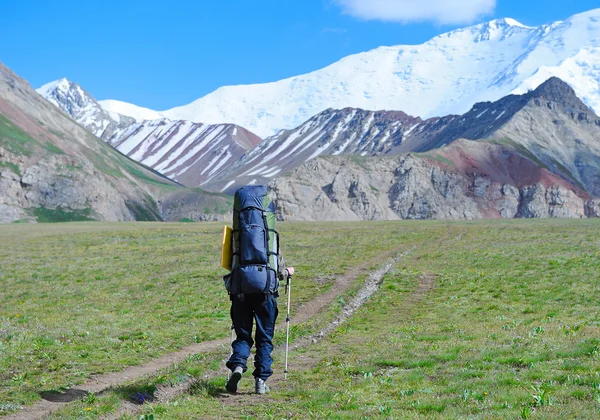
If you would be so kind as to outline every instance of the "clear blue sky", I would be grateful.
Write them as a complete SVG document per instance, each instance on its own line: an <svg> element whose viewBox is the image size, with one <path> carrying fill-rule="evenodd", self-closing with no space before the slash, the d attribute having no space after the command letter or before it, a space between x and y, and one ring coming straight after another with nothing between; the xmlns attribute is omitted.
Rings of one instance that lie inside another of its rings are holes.
<svg viewBox="0 0 600 420"><path fill-rule="evenodd" d="M200 0L196 1L128 0L2 0L0 19L0 60L37 88L47 82L63 77L76 81L98 99L117 99L158 110L186 104L221 86L273 81L319 69L347 55L386 45L421 43L438 34L468 24L439 22L439 18L417 17L418 21L384 21L363 15L375 0ZM532 26L564 19L576 13L600 7L600 0L461 0L487 4L487 11L468 21L476 23L500 17L511 17ZM441 0L377 0L381 3L410 2L416 7ZM351 4L362 8L362 12L352 11Z"/></svg>

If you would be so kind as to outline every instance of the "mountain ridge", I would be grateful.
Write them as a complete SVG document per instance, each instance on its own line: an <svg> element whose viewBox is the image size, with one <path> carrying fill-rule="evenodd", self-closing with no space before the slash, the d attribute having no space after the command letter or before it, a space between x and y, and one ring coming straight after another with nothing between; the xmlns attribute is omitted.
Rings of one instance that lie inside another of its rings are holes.
<svg viewBox="0 0 600 420"><path fill-rule="evenodd" d="M534 90L522 95L509 95L494 102L483 102L475 104L467 113L423 120L400 111L370 111L352 108L337 110L329 109L313 117L293 130L283 130L277 135L268 138L234 164L230 171L214 178L206 187L213 190L231 192L243 184L270 182L277 174L282 174L319 155L353 154L363 156L378 156L414 152L422 152L442 147L460 138L473 139L484 139L496 133L520 111L533 101L552 102L545 106L558 106L573 119L583 118L594 122L599 118L578 98L571 87L559 79L551 78ZM505 137L518 139L519 134L509 130L495 140L501 140ZM560 150L566 146L558 140L555 150L560 156ZM546 135L541 132L531 133L531 138ZM587 143L594 144L593 140L588 138ZM562 161L563 166L569 166L568 162ZM541 157L548 165L550 160Z"/></svg>
<svg viewBox="0 0 600 420"><path fill-rule="evenodd" d="M279 217L288 220L353 220L422 218L469 219L496 217L600 217L600 118L578 98L572 88L558 78L550 78L535 90L522 95L510 95L494 102L477 103L466 115L422 121L406 130L401 128L391 147L382 153L375 150L368 156L321 156L295 166L284 175L269 182L279 206ZM424 128L441 124L436 131ZM362 130L360 126L353 128L354 132ZM324 132L317 126L313 131Z"/></svg>
<svg viewBox="0 0 600 420"><path fill-rule="evenodd" d="M244 128L231 124L213 125L161 118L156 120L136 120L104 109L101 104L77 83L64 79L40 87L37 92L47 99L93 134L103 139L122 153L180 183L190 187L199 187L224 172L227 161L234 162L260 142L260 138Z"/></svg>
<svg viewBox="0 0 600 420"><path fill-rule="evenodd" d="M575 88L579 96L592 108L600 109L600 92L588 83L578 83L574 72L581 72L591 81L600 81L600 71L594 66L586 66L584 50L588 52L593 60L600 60L600 9L595 9L548 25L528 27L508 18L495 20L439 35L420 45L400 45L388 47L379 47L369 51L348 56L324 68L302 75L263 84L230 86L224 86L188 104L159 112L163 117L206 123L235 123L263 137L274 134L281 129L291 129L312 116L328 108L397 109L424 118L452 114L462 114L478 102L496 100L511 93L522 93L537 86L551 75L560 76Z"/></svg>

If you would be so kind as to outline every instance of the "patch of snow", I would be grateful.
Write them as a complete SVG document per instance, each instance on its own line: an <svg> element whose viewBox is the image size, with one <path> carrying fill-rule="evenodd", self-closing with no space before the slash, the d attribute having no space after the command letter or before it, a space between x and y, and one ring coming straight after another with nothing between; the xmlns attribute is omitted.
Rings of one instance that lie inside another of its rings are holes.
<svg viewBox="0 0 600 420"><path fill-rule="evenodd" d="M403 135L406 136L410 135L414 130L416 128L421 124L417 123L409 128L409 129L405 131Z"/></svg>
<svg viewBox="0 0 600 420"><path fill-rule="evenodd" d="M182 162L186 162L200 152L203 151L201 155L194 159L193 163L188 164L185 168L177 169L178 175L183 173L215 148L224 138L217 139L225 127L221 126L206 126L196 137L193 141L197 141L200 137L202 140L191 149L184 154L186 147L185 143L178 148L177 152L182 151L178 156L176 153L172 153L173 158L169 161L166 161L154 169L163 171L167 170L173 166ZM213 140L218 139L217 142Z"/></svg>
<svg viewBox="0 0 600 420"><path fill-rule="evenodd" d="M355 132L350 136L349 136L340 148L333 153L331 154L334 155L338 155L344 152L346 149L352 142L356 137L356 132Z"/></svg>
<svg viewBox="0 0 600 420"><path fill-rule="evenodd" d="M209 172L209 176L213 175L216 172L226 164L228 160L232 157L232 153L228 151L227 151L225 157L221 156L219 163ZM227 145L226 149L230 147L228 146Z"/></svg>
<svg viewBox="0 0 600 420"><path fill-rule="evenodd" d="M228 188L234 184L235 184L236 181L234 180L230 181L219 191L222 193Z"/></svg>
<svg viewBox="0 0 600 420"><path fill-rule="evenodd" d="M273 177L279 173L281 172L282 168L279 168L275 167L269 171L261 173L261 176L269 178Z"/></svg>
<svg viewBox="0 0 600 420"><path fill-rule="evenodd" d="M267 168L269 167L265 165L258 168L259 169L254 168L242 174L244 176L250 176L259 174L265 171L266 170L270 170Z"/></svg>
<svg viewBox="0 0 600 420"><path fill-rule="evenodd" d="M507 111L503 110L495 119L496 120L500 119L505 113Z"/></svg>
<svg viewBox="0 0 600 420"><path fill-rule="evenodd" d="M486 109L475 117L478 119L485 114L488 110L486 107Z"/></svg>
<svg viewBox="0 0 600 420"><path fill-rule="evenodd" d="M216 166L218 167L222 166L223 162L223 160L228 160L231 154L226 150L230 147L226 146L221 152L219 155L214 157L209 163L200 173L200 175L202 175L212 168L215 164L220 163ZM226 156L229 155L229 157Z"/></svg>

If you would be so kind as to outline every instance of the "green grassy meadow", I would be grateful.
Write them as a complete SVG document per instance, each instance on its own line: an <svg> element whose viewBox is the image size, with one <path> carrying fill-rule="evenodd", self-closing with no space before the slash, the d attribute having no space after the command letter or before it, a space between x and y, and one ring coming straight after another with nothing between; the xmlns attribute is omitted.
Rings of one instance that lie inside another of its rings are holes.
<svg viewBox="0 0 600 420"><path fill-rule="evenodd" d="M533 418L600 418L600 220L513 220L509 221L454 222L283 223L279 225L285 257L298 271L294 280L293 305L300 305L329 290L334 278L367 261L375 269L396 254L407 253L385 277L380 289L355 315L322 340L291 352L289 380L282 380L283 352L281 346L276 349L272 393L266 397L247 394L253 387L248 373L241 381L242 396L231 399L224 395L223 353L197 354L153 377L136 380L118 389L68 404L51 418L97 418L115 411L136 392L152 393L156 386L197 379L189 392L172 400L141 405L142 418L169 419L210 418ZM218 267L221 224L178 223L69 224L0 226L0 416L39 400L39 392L65 389L85 382L91 375L121 370L197 342L229 336L228 300L219 277L225 272ZM292 329L292 342L323 327L336 316L361 285L365 272L348 291L337 298L325 312ZM285 310L285 296L280 301L280 316ZM283 343L281 331L275 341Z"/></svg>

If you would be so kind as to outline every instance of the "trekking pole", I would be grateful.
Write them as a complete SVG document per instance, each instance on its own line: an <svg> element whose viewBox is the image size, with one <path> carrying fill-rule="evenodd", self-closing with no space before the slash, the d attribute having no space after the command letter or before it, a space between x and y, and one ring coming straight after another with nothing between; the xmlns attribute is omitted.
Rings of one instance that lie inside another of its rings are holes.
<svg viewBox="0 0 600 420"><path fill-rule="evenodd" d="M291 279L292 275L288 274L286 286L287 302L286 330L286 339L285 356L284 379L287 379L288 367L288 351L289 337L290 319L291 321L290 314L291 290Z"/></svg>
<svg viewBox="0 0 600 420"><path fill-rule="evenodd" d="M232 322L231 329L231 337L230 348L229 359L231 359L231 357L233 354L233 347L232 347L234 339L234 335L235 331L233 323ZM229 381L231 373L231 372L228 368L227 370L227 381Z"/></svg>

